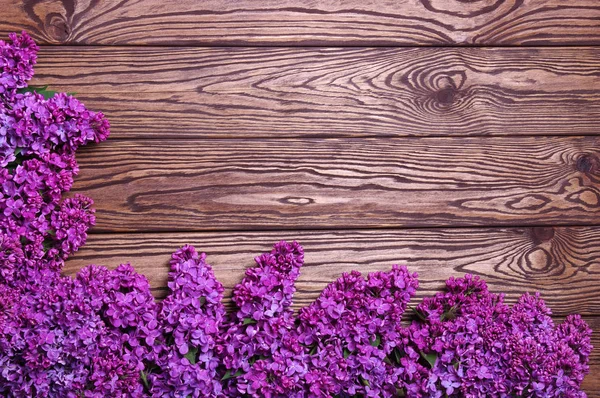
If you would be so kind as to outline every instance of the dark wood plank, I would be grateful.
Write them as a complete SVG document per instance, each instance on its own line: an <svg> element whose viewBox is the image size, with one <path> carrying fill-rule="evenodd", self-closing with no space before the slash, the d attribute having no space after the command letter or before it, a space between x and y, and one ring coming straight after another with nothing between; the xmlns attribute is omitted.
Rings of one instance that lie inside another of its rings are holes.
<svg viewBox="0 0 600 398"><path fill-rule="evenodd" d="M1 36L14 29L28 29L39 42L112 45L117 44L142 45L152 44L171 45L400 45L513 45L600 44L600 4L595 0L528 0L462 1L428 0L366 1L357 0L308 2L299 0L235 1L213 0L196 1L192 0L174 1L143 0L133 1L107 0L87 2L34 0L25 2L14 0L2 0L0 4L3 14L0 29Z"/></svg>
<svg viewBox="0 0 600 398"><path fill-rule="evenodd" d="M400 49L380 48L199 48L146 48L48 47L42 49L32 85L49 85L54 89L75 93L91 108L104 111L112 123L113 138L206 138L366 136L565 135L597 134L600 117L600 48L404 48Z"/></svg>
<svg viewBox="0 0 600 398"><path fill-rule="evenodd" d="M184 244L192 244L200 251L206 252L218 278L229 290L241 280L245 268L254 265L253 258L280 240L297 240L305 247L305 265L297 285L299 289L295 299L296 308L310 303L328 283L338 278L341 274L355 269L365 273L389 269L392 264L405 264L420 276L419 298L440 289L447 278L468 273L482 276L494 291L508 292L507 301L512 303L522 292L539 290L558 316L570 313L600 314L600 239L600 227L535 227L527 228L436 229L410 230L285 231L130 234L91 234L86 245L67 262L65 272L71 276L83 266L92 263L114 267L121 263L130 262L138 271L148 277L157 297L165 297L169 255Z"/></svg>
<svg viewBox="0 0 600 398"><path fill-rule="evenodd" d="M288 140L219 140L197 141L160 140L138 141L112 141L84 149L79 156L81 172L74 185L74 192L88 194L97 201L99 231L180 231L284 229L470 226L501 225L596 225L600 223L600 137L364 139Z"/></svg>

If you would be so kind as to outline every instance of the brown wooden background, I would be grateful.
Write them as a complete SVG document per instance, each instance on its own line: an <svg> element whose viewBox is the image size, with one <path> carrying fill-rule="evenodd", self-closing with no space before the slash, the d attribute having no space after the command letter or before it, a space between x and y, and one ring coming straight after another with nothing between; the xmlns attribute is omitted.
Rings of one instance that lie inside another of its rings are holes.
<svg viewBox="0 0 600 398"><path fill-rule="evenodd" d="M595 329L591 372L584 384L590 397L600 397L600 3L596 0L363 0L109 1L0 0L0 35L25 28L42 46L34 83L77 94L92 109L105 111L112 124L110 141L83 150L79 156L81 171L73 190L95 198L98 218L88 243L65 267L69 275L90 262L112 266L129 261L150 279L157 297L165 296L169 254L187 242L206 252L220 280L232 288L254 257L280 239L296 239L305 245L307 264L300 279L295 306L307 305L326 284L348 270L375 271L402 262L421 275L420 297L440 289L446 277L469 272L483 276L495 291L506 291L511 303L524 291L541 291L558 320L570 313L581 313Z"/></svg>

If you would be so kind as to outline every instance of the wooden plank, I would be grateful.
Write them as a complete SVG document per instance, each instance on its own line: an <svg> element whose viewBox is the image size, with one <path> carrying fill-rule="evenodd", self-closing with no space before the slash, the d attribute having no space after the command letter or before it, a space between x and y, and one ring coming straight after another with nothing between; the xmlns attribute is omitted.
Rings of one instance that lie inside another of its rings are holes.
<svg viewBox="0 0 600 398"><path fill-rule="evenodd" d="M298 288L295 298L295 308L308 305L326 285L344 272L356 269L364 273L389 269L393 263L407 264L410 270L420 274L419 298L441 289L446 278L472 272L485 278L493 291L507 293L507 302L511 303L524 291L539 291L558 317L569 313L598 314L600 310L600 292L597 288L600 278L600 227L586 227L568 228L548 228L410 230L368 231L292 231L237 233L91 234L87 244L66 263L65 272L70 275L89 263L103 264L112 267L128 261L149 278L156 296L165 297L169 255L183 244L190 243L208 253L208 262L213 265L217 278L226 285L228 295L235 284L241 280L244 268L253 265L252 257L268 250L273 243L281 239L296 239L304 245L306 263L297 284ZM584 381L584 388L590 398L599 396L600 380L597 376L600 372L600 318L587 316L586 320L594 330L592 342L596 348L591 355L591 373Z"/></svg>
<svg viewBox="0 0 600 398"><path fill-rule="evenodd" d="M600 44L600 6L596 0L558 0L464 1L428 0L366 1L357 0L308 2L298 0L232 1L216 0L167 2L155 0L142 0L131 2L108 0L88 2L29 1L1 0L0 7L3 11L0 32L2 36L16 29L27 29L39 42L52 44L139 45L157 44L174 46L181 45L454 45L517 45Z"/></svg>
<svg viewBox="0 0 600 398"><path fill-rule="evenodd" d="M600 314L600 238L600 227L535 227L528 228L428 229L404 230L285 231L133 234L91 234L86 245L67 262L64 273L72 275L83 266L92 263L114 267L121 263L130 262L141 273L147 276L157 297L163 297L167 292L166 284L170 254L185 244L192 244L200 251L205 251L218 279L229 289L241 280L245 268L253 265L255 256L270 249L274 243L282 239L299 241L305 248L305 264L297 284L299 290L294 300L296 308L312 302L326 285L336 279L344 272L358 270L364 273L389 269L392 264L406 264L412 272L418 272L420 281L419 298L441 289L446 278L470 273L482 276L493 291L507 293L507 302L513 302L521 293L540 291L557 316L571 313Z"/></svg>
<svg viewBox="0 0 600 398"><path fill-rule="evenodd" d="M207 138L367 136L568 135L597 134L600 115L600 48L303 48L148 48L48 47L42 49L32 85L47 85L64 92L73 92L91 108L105 112L111 121L114 138Z"/></svg>
<svg viewBox="0 0 600 398"><path fill-rule="evenodd" d="M74 185L74 193L86 193L97 201L99 231L181 231L281 229L471 226L502 225L595 225L600 224L600 137L470 138L280 140L229 140L183 141L174 140L114 141L84 149L79 156L81 172Z"/></svg>

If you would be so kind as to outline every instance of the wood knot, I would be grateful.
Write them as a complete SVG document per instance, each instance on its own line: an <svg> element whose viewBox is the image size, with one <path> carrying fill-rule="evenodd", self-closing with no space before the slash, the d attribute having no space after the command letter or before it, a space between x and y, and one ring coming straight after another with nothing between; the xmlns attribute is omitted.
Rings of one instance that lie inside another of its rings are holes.
<svg viewBox="0 0 600 398"><path fill-rule="evenodd" d="M62 43L67 42L71 34L71 29L69 25L65 19L63 15L57 14L49 14L46 18L46 30L51 39L57 42Z"/></svg>
<svg viewBox="0 0 600 398"><path fill-rule="evenodd" d="M553 252L553 245L552 241L555 236L556 229L552 227L533 227L527 229L526 232L530 237L533 244L527 246L525 251L518 261L518 267L527 278L543 278L552 275L561 275L564 271L564 266L561 262L557 262Z"/></svg>
<svg viewBox="0 0 600 398"><path fill-rule="evenodd" d="M549 198L539 194L530 194L522 197L509 200L506 204L508 208L512 209L532 211L538 211L542 209L552 202Z"/></svg>
<svg viewBox="0 0 600 398"><path fill-rule="evenodd" d="M280 203L289 204L300 206L308 205L314 203L314 199L310 198L300 197L285 197L280 200Z"/></svg>
<svg viewBox="0 0 600 398"><path fill-rule="evenodd" d="M595 155L591 154L583 154L576 160L575 165L576 170L583 173L588 174L592 174L600 170L600 161Z"/></svg>
<svg viewBox="0 0 600 398"><path fill-rule="evenodd" d="M421 0L421 2L426 9L433 12L464 18L471 18L495 11L506 1L504 0L487 1L473 0Z"/></svg>
<svg viewBox="0 0 600 398"><path fill-rule="evenodd" d="M429 106L433 111L447 111L448 109L460 106L461 100L461 90L467 78L465 71L444 71L444 73L435 74L429 77L428 86L429 90L431 90L428 98Z"/></svg>
<svg viewBox="0 0 600 398"><path fill-rule="evenodd" d="M535 245L539 245L540 244L551 240L554 236L555 232L554 228L550 227L533 227L530 231L530 235Z"/></svg>
<svg viewBox="0 0 600 398"><path fill-rule="evenodd" d="M454 100L457 93L457 91L454 87L450 86L448 86L438 91L435 96L437 101L438 102L445 105L451 104Z"/></svg>
<svg viewBox="0 0 600 398"><path fill-rule="evenodd" d="M546 271L550 271L552 267L552 258L549 252L541 248L536 248L528 252L525 256L525 263L526 267L525 271L528 273L540 273Z"/></svg>

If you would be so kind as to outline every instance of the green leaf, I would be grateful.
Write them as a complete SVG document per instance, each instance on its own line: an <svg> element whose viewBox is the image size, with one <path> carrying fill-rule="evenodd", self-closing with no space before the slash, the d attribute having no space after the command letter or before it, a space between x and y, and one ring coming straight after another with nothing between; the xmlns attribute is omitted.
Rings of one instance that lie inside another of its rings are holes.
<svg viewBox="0 0 600 398"><path fill-rule="evenodd" d="M38 90L44 90L48 88L48 85L44 86L36 86L30 85L30 86L18 89L17 92L18 93L24 94L30 92L34 92Z"/></svg>
<svg viewBox="0 0 600 398"><path fill-rule="evenodd" d="M309 355L314 355L317 351L317 349L318 347L316 343L311 349L309 353Z"/></svg>
<svg viewBox="0 0 600 398"><path fill-rule="evenodd" d="M48 252L53 246L54 244L54 240L50 238L45 238L43 242L43 248L44 252Z"/></svg>
<svg viewBox="0 0 600 398"><path fill-rule="evenodd" d="M398 364L400 364L401 360L401 355L400 351L396 348L393 350L397 365Z"/></svg>
<svg viewBox="0 0 600 398"><path fill-rule="evenodd" d="M347 349L345 348L343 353L343 357L346 359L350 356L351 352Z"/></svg>
<svg viewBox="0 0 600 398"><path fill-rule="evenodd" d="M376 338L369 344L374 347L378 347L380 345L381 341L381 339L379 335L376 335Z"/></svg>
<svg viewBox="0 0 600 398"><path fill-rule="evenodd" d="M22 153L23 149L24 148L17 148L16 147L15 152L14 154L16 158L18 156Z"/></svg>
<svg viewBox="0 0 600 398"><path fill-rule="evenodd" d="M370 385L369 381L364 379L363 377L359 375L359 378L361 382L364 385L362 386L370 387Z"/></svg>
<svg viewBox="0 0 600 398"><path fill-rule="evenodd" d="M254 324L258 323L257 322L257 321L251 318L244 318L243 323L243 325Z"/></svg>
<svg viewBox="0 0 600 398"><path fill-rule="evenodd" d="M191 364L195 364L196 362L196 355L198 351L198 348L196 347L191 347L187 353L184 357L189 360L189 361Z"/></svg>
<svg viewBox="0 0 600 398"><path fill-rule="evenodd" d="M239 371L232 375L230 370L229 369L221 379L221 381L227 380L231 378L240 376L242 373L243 372Z"/></svg>
<svg viewBox="0 0 600 398"><path fill-rule="evenodd" d="M405 397L406 395L406 394L403 388L396 388L396 396L401 397Z"/></svg>
<svg viewBox="0 0 600 398"><path fill-rule="evenodd" d="M203 306L204 305L206 301L206 297L201 297L199 298L200 306Z"/></svg>
<svg viewBox="0 0 600 398"><path fill-rule="evenodd" d="M231 372L229 369L221 379L221 381L227 380L231 378L232 376L231 377Z"/></svg>
<svg viewBox="0 0 600 398"><path fill-rule="evenodd" d="M140 370L140 377L146 389L149 389L149 386L146 373L142 370Z"/></svg>
<svg viewBox="0 0 600 398"><path fill-rule="evenodd" d="M433 368L434 367L437 360L437 354L434 353L426 354L422 351L420 353L422 357L423 358L428 362L431 368Z"/></svg>
<svg viewBox="0 0 600 398"><path fill-rule="evenodd" d="M447 319L450 320L452 320L456 318L456 312L458 311L458 307L457 306L453 306L451 307L441 315L440 320L441 321L443 321Z"/></svg>
<svg viewBox="0 0 600 398"><path fill-rule="evenodd" d="M52 98L57 92L58 91L48 90L47 91L48 85L44 85L46 86L30 86L23 88L19 89L18 92L21 93L35 92L43 96L46 100Z"/></svg>
<svg viewBox="0 0 600 398"><path fill-rule="evenodd" d="M408 308L410 308L421 321L426 322L427 320L427 319L420 311L413 307L409 305L408 304Z"/></svg>

